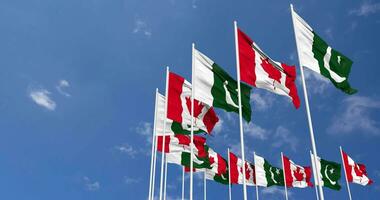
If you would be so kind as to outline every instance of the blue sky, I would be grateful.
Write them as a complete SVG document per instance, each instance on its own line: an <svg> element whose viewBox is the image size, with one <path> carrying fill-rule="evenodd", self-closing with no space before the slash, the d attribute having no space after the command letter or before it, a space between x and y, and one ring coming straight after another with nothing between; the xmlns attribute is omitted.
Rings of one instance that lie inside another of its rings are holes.
<svg viewBox="0 0 380 200"><path fill-rule="evenodd" d="M359 90L359 94L348 96L335 89L332 84L310 72L306 72L318 152L322 158L340 162L339 145L355 159L367 165L369 175L376 183L368 187L351 184L352 195L356 199L377 199L380 195L380 160L378 155L380 136L379 112L380 108L378 55L380 28L380 2L372 0L344 1L273 1L163 0L159 1L149 0L67 0L63 1L31 0L0 0L0 11L0 198L21 200L68 199L76 200L121 199L145 199L148 193L150 140L154 107L154 93L156 86L163 93L165 68L168 64L173 71L190 79L191 53L191 43L195 42L198 49L210 57L232 75L236 77L233 29L233 20L237 20L241 28L267 53L276 60L298 65L289 7L292 2L299 14L330 44L354 61L350 78L351 85ZM300 110L295 110L287 98L254 88L252 94L253 123L245 125L246 155L250 160L254 151L279 167L281 150L300 165L310 165L309 154L310 142L304 106L302 88L298 79L297 84L302 101ZM237 115L225 113L219 110L220 124L212 137L208 137L208 144L218 152L226 156L228 146L238 154L239 146ZM170 164L168 180L168 196L172 199L180 198L180 167ZM228 187L208 181L208 197L212 199L227 199ZM291 199L313 199L314 188L304 189L290 189ZM260 195L266 199L283 199L281 188L260 189ZM341 179L342 190L338 192L325 189L325 196L329 199L347 199L345 181ZM195 189L197 199L202 198L202 184L197 174ZM233 199L242 199L242 186L233 186ZM254 189L249 187L249 198L254 199Z"/></svg>

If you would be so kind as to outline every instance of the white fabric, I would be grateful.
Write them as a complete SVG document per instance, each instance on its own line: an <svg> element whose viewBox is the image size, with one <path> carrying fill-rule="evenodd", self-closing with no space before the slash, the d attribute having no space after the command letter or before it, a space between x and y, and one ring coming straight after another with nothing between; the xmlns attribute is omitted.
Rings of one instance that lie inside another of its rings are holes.
<svg viewBox="0 0 380 200"><path fill-rule="evenodd" d="M211 91L212 87L214 83L214 75L212 70L212 66L214 62L206 56L200 52L198 50L194 49L194 77L193 84L196 89L194 91L194 98L210 106L213 106L213 102L214 100Z"/></svg>
<svg viewBox="0 0 380 200"><path fill-rule="evenodd" d="M164 135L163 132L164 127L165 111L165 104L166 98L162 94L158 94L158 99L156 107L157 108L156 127L156 134L157 136L161 136ZM174 135L174 134L171 130L172 120L168 119L166 119L166 126L165 135Z"/></svg>
<svg viewBox="0 0 380 200"><path fill-rule="evenodd" d="M363 174L362 176L358 176L355 172L355 167L359 170L360 170L358 165L357 165L353 159L352 159L347 155L348 164L350 165L351 169L351 174L353 178L353 183L356 183L364 186L369 184L370 180L367 176ZM347 172L347 169L346 170Z"/></svg>
<svg viewBox="0 0 380 200"><path fill-rule="evenodd" d="M290 164L291 176L292 174L293 181L292 185L293 187L304 188L308 187L308 185L306 181L306 175L304 167L297 165L291 160L289 160ZM303 180L301 181L297 181L296 177L295 177L294 173L297 169L298 168L300 169L300 173L303 173Z"/></svg>
<svg viewBox="0 0 380 200"><path fill-rule="evenodd" d="M254 155L255 170L256 178L256 184L259 186L267 187L268 183L266 178L266 174L264 166L265 160L264 158L256 155Z"/></svg>

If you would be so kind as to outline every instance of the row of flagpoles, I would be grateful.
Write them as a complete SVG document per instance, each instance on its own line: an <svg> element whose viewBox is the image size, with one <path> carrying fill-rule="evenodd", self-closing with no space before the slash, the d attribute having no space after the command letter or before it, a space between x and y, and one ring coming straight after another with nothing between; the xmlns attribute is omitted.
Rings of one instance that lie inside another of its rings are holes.
<svg viewBox="0 0 380 200"><path fill-rule="evenodd" d="M159 107L157 107L160 95L156 89L156 105L155 109L152 145L152 156L150 170L149 199L154 199L155 195L157 148L160 145L158 140L157 127L162 126L161 156L159 200L166 200L167 167L168 163L166 154L167 132L172 128L167 126L169 117L168 108L168 104L170 96L169 91L169 82L170 76L169 67L167 67L166 72L165 100L163 112L164 120L162 122L158 120ZM298 55L304 96L312 149L311 160L312 158L314 178L316 186L316 194L318 199L324 200L323 188L322 187L319 166L314 164L318 162L318 155L314 135L312 119L309 106L308 96L303 67L306 66L310 68L309 63L305 63L301 51L305 47L304 43L300 44L299 38L304 36L297 30L296 24L300 23L310 28L294 11L292 5L290 5ZM238 28L236 20L234 26L237 79L237 106L234 102L229 90L225 88L227 104L236 105L239 116L239 120L241 160L246 162L244 146L243 117L246 121L246 115L243 116L242 92L244 85L240 82L252 82L245 79L246 73L241 74L241 54L239 46L241 41L240 34L245 35ZM201 123L198 117L199 113L206 109L194 109L200 104L195 97L196 89L195 85L191 86L190 103L190 131L190 149L190 162L189 171L190 175L189 192L190 200L193 200L193 188L194 158L194 134L200 130L195 124ZM347 81L348 74L343 74L339 71L334 71L330 64L322 61L323 69L319 73L331 80L336 87L347 93L351 94L355 92L349 85ZM278 63L269 58L259 47L246 36L246 39L251 42L250 47L262 60L260 61L273 67L281 73L292 78L293 84L295 79L288 70L291 68L281 63ZM299 101L296 89L289 85L288 81L285 83L278 80L278 85L272 85L269 90L275 93L285 95L291 98L295 106L299 107ZM338 52L337 53L328 46L323 60L326 60L326 55L331 56L327 62L333 63L332 57L337 58L338 66L346 62L346 58ZM204 55L195 49L195 44L192 44L192 76L191 81L194 85L198 75L195 69L195 55ZM242 164L242 171L243 199L247 200L246 165ZM182 200L184 196L185 189L184 185L185 169L185 165L182 170ZM284 178L285 198L288 199L287 188L284 163L283 162ZM351 200L351 193L349 187L345 165L343 164L349 196ZM229 171L229 199L231 199L231 175ZM205 170L204 181L204 199L206 199L206 172ZM228 148L228 169L230 169L230 152ZM258 186L256 183L256 198L259 199L258 190ZM215 64L206 57L205 62L211 62L210 66ZM187 80L183 80L181 87L185 87ZM230 83L227 81L222 84L226 88ZM259 84L254 83L248 84L260 88ZM204 124L206 132L211 130L206 126L209 124ZM342 150L341 149L342 161L344 164ZM328 75L322 71L327 69ZM268 89L266 85L261 88ZM281 152L282 162L284 157ZM241 80L243 74L245 80ZM206 108L207 112L212 109ZM175 122L181 123L180 120ZM289 92L284 94L285 91Z"/></svg>

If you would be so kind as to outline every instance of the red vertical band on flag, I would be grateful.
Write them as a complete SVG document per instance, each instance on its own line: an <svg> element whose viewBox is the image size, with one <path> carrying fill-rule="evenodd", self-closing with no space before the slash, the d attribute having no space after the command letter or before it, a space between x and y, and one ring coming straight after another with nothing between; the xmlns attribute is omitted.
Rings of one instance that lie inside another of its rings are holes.
<svg viewBox="0 0 380 200"><path fill-rule="evenodd" d="M313 185L311 181L311 174L312 170L311 172L311 167L306 167L304 166L306 176L306 180L307 184L309 187L313 187Z"/></svg>
<svg viewBox="0 0 380 200"><path fill-rule="evenodd" d="M352 172L352 168L349 163L348 160L348 156L343 150L342 152L343 160L346 171L346 175L348 182L352 182L353 180Z"/></svg>
<svg viewBox="0 0 380 200"><path fill-rule="evenodd" d="M243 32L238 28L238 43L239 55L240 71L240 75L241 81L245 82L250 85L255 86L256 80L255 68L256 66L255 57L255 53L253 49L252 48L253 41Z"/></svg>
<svg viewBox="0 0 380 200"><path fill-rule="evenodd" d="M216 124L219 120L219 119L212 106L208 111L203 118L203 122L205 125L207 129L207 132L211 134L211 132Z"/></svg>
<svg viewBox="0 0 380 200"><path fill-rule="evenodd" d="M296 70L295 66L289 66L283 63L281 63L283 70L284 68L284 72L286 75L286 81L285 86L290 90L289 95L292 99L292 101L294 105L297 109L300 107L300 100L298 94L297 88L295 83L296 77Z"/></svg>
<svg viewBox="0 0 380 200"><path fill-rule="evenodd" d="M183 85L185 81L186 80L182 77L174 73L170 72L169 73L168 96L168 104L167 117L172 120L177 122L182 123L182 115L183 111L181 97Z"/></svg>
<svg viewBox="0 0 380 200"><path fill-rule="evenodd" d="M219 154L217 154L218 162L218 173L216 174L220 175L225 174L227 171L227 164L225 159Z"/></svg>
<svg viewBox="0 0 380 200"><path fill-rule="evenodd" d="M169 153L170 151L169 146L171 137L170 139L170 136L165 136L165 142L164 146L165 144L164 151L165 153ZM161 152L162 152L163 147L162 146L163 140L163 136L156 136L158 137L157 140L157 150Z"/></svg>
<svg viewBox="0 0 380 200"><path fill-rule="evenodd" d="M284 169L283 169L285 174L286 184L287 187L292 187L293 185L293 178L290 165L291 165L289 158L286 157L286 156L283 156L282 160L283 158Z"/></svg>
<svg viewBox="0 0 380 200"><path fill-rule="evenodd" d="M237 162L238 162L238 158L234 154L230 152L230 164L229 162L230 170L229 168L230 172L231 180L231 184L238 184L238 180L239 174Z"/></svg>

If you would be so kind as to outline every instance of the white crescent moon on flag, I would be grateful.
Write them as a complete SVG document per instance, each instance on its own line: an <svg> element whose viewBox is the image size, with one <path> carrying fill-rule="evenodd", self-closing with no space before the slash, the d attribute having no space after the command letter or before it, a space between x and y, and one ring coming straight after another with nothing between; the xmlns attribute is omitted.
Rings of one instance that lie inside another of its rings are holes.
<svg viewBox="0 0 380 200"><path fill-rule="evenodd" d="M228 83L227 79L223 84L223 87L226 93L226 102L230 105L236 108L238 108L238 104L237 106L234 101L233 101L230 93L227 88Z"/></svg>
<svg viewBox="0 0 380 200"><path fill-rule="evenodd" d="M329 176L327 172L328 170L329 165L327 165L324 172L325 176L329 181L332 185L336 185L336 181L332 181Z"/></svg>

